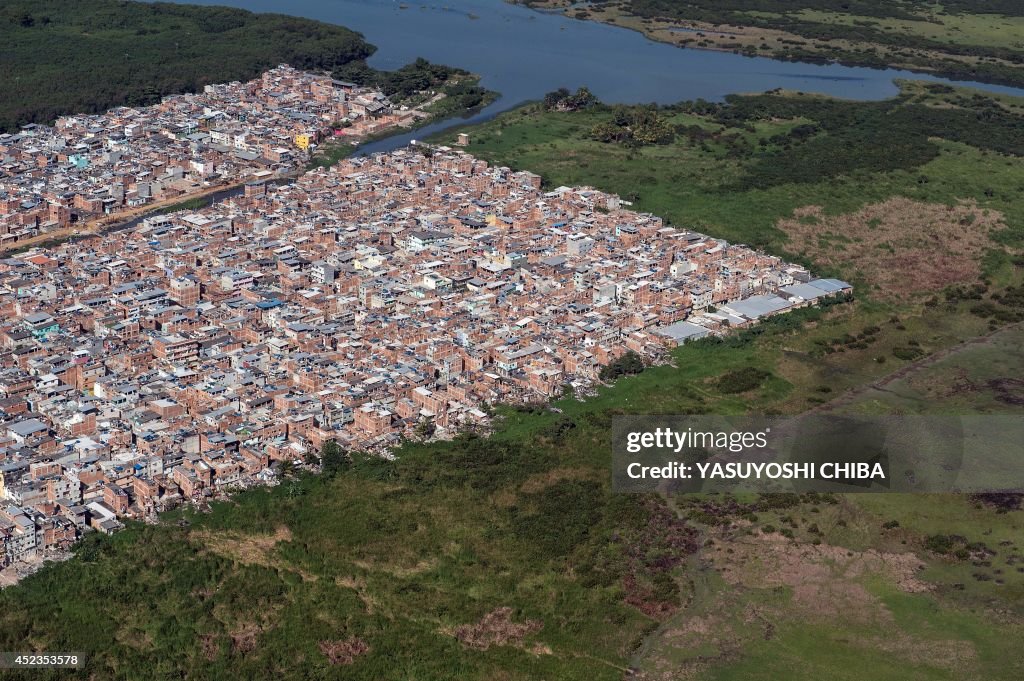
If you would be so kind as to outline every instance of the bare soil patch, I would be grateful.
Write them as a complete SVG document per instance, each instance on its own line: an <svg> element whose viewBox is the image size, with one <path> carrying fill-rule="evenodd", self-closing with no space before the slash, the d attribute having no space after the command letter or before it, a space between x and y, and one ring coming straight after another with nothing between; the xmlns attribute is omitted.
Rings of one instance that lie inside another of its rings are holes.
<svg viewBox="0 0 1024 681"><path fill-rule="evenodd" d="M259 636L262 632L263 628L259 623L253 622L243 622L230 631L231 643L231 648L234 653L244 655L256 649Z"/></svg>
<svg viewBox="0 0 1024 681"><path fill-rule="evenodd" d="M961 670L977 657L977 651L971 642L963 640L929 640L902 634L890 634L886 636L873 636L855 640L867 649L883 651L895 655L916 665L928 665L950 670Z"/></svg>
<svg viewBox="0 0 1024 681"><path fill-rule="evenodd" d="M286 527L281 525L271 534L247 534L208 532L194 532L192 536L203 539L206 546L214 552L242 563L267 566L273 566L274 560L271 554L276 545L280 542L290 541L292 537L291 531Z"/></svg>
<svg viewBox="0 0 1024 681"><path fill-rule="evenodd" d="M481 620L474 624L459 625L449 633L467 647L485 651L492 646L505 645L520 647L527 636L540 630L544 624L535 620L526 620L522 622L512 622L513 609L509 607L499 607L483 616Z"/></svg>
<svg viewBox="0 0 1024 681"><path fill-rule="evenodd" d="M439 561L436 557L426 559L422 559L413 564L403 565L397 562L393 564L389 564L374 562L367 560L354 560L353 564L360 568L369 572L383 572L401 578L409 578L436 569Z"/></svg>
<svg viewBox="0 0 1024 681"><path fill-rule="evenodd" d="M521 484L520 491L527 494L537 493L564 480L594 480L599 479L594 470L574 468L555 468L545 472L532 475Z"/></svg>
<svg viewBox="0 0 1024 681"><path fill-rule="evenodd" d="M808 617L845 617L867 622L882 620L888 622L892 617L882 603L866 589L860 580L871 575L883 575L905 592L915 593L929 590L930 586L916 575L923 565L913 553L885 553L873 549L861 552L830 545L795 544L781 537L761 535L746 541L730 543L733 553L713 552L713 561L725 580L732 584L755 588L789 587L792 591L794 605Z"/></svg>
<svg viewBox="0 0 1024 681"><path fill-rule="evenodd" d="M305 581L316 581L317 575L285 566L275 552L277 544L292 540L291 530L283 525L276 528L273 533L261 534L250 534L197 531L192 533L192 537L201 540L203 546L217 554L247 565L258 565L266 567L290 569L299 573Z"/></svg>
<svg viewBox="0 0 1024 681"><path fill-rule="evenodd" d="M362 602L368 615L374 615L379 609L379 604L366 587L366 581L363 577L349 576L337 576L334 581L336 585L353 590Z"/></svg>
<svg viewBox="0 0 1024 681"><path fill-rule="evenodd" d="M218 638L215 634L208 633L200 636L200 646L203 657L209 661L215 660L219 653L220 644Z"/></svg>
<svg viewBox="0 0 1024 681"><path fill-rule="evenodd" d="M796 210L793 218L780 220L777 226L789 236L788 250L807 256L820 265L838 268L865 280L875 287L877 296L889 300L907 299L921 293L933 293L955 283L976 281L981 274L980 259L991 243L989 234L1004 222L1000 212L980 208L972 201L963 201L954 206L919 202L895 196L884 202L867 206L856 212L837 216L826 215L820 206L809 206Z"/></svg>
<svg viewBox="0 0 1024 681"><path fill-rule="evenodd" d="M320 641L318 645L319 649L328 659L334 665L349 665L353 663L357 657L368 652L370 649L369 645L363 640L357 637L351 637L346 639L333 641L329 640Z"/></svg>
<svg viewBox="0 0 1024 681"><path fill-rule="evenodd" d="M1016 378L1004 377L989 380L986 386L996 393L996 399L1006 404L1014 406L1024 406L1024 380Z"/></svg>

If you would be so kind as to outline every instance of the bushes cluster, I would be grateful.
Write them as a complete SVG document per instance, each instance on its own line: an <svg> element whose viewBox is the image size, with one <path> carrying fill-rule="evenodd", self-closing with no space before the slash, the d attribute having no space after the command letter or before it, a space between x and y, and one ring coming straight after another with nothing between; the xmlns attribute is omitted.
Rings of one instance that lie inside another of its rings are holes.
<svg viewBox="0 0 1024 681"><path fill-rule="evenodd" d="M720 376L717 381L717 386L719 391L726 394L735 394L749 391L759 387L771 376L770 372L754 367L745 367L741 369L732 370Z"/></svg>
<svg viewBox="0 0 1024 681"><path fill-rule="evenodd" d="M602 368L599 375L600 379L605 381L617 379L622 376L639 374L644 370L645 366L643 359L635 352L629 351L611 363Z"/></svg>
<svg viewBox="0 0 1024 681"><path fill-rule="evenodd" d="M672 143L676 136L676 129L668 123L655 106L632 107L618 106L613 108L610 119L597 124L591 129L591 137L597 141L609 143L613 142L622 143L628 146L661 145Z"/></svg>
<svg viewBox="0 0 1024 681"><path fill-rule="evenodd" d="M560 88L545 95L543 102L545 109L550 110L575 111L591 108L599 103L598 98L585 87L581 87L574 93L570 92L567 88Z"/></svg>

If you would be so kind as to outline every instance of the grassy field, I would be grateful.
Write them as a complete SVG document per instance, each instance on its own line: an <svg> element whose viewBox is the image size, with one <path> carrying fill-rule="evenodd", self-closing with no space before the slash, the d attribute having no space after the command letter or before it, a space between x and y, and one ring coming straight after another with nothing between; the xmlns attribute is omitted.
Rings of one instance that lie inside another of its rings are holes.
<svg viewBox="0 0 1024 681"><path fill-rule="evenodd" d="M816 10L804 10L792 13L794 17L814 23L853 26L864 24L897 35L903 34L922 37L929 40L968 46L973 45L991 45L1016 50L1024 50L1024 16L1007 16L994 13L945 13L937 11L923 13L912 19L888 18L876 18Z"/></svg>
<svg viewBox="0 0 1024 681"><path fill-rule="evenodd" d="M883 67L889 66L931 72L962 80L975 80L1019 84L1024 82L1020 67L1024 58L1024 19L1020 4L1009 0L980 4L967 0L937 4L924 0L882 1L808 0L798 3L780 0L601 0L583 5L565 0L520 0L536 8L560 9L573 18L600 21L639 31L654 39L684 47L720 50L785 59Z"/></svg>
<svg viewBox="0 0 1024 681"><path fill-rule="evenodd" d="M1011 648L1024 632L1024 524L1019 511L1004 513L968 496L882 494L766 499L678 498L675 506L711 540L687 574L692 604L662 624L633 661L654 680L663 669L701 679L993 679L1011 679L1024 672L1024 664ZM1019 325L993 334L986 342L970 344L939 361L917 368L897 380L881 381L841 406L842 410L900 413L1019 413L1019 397L1007 395L999 383L1020 371L1024 330ZM936 552L945 537L953 537L951 551ZM966 380L976 385L969 400L962 399Z"/></svg>

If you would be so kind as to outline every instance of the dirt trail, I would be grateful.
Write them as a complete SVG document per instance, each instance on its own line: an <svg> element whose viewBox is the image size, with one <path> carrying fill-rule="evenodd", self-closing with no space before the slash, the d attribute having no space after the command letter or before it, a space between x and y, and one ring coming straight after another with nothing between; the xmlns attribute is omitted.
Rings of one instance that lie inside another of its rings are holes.
<svg viewBox="0 0 1024 681"><path fill-rule="evenodd" d="M830 401L806 410L803 414L826 413L848 406L864 395L871 391L886 391L888 385L904 378L922 369L930 367L962 351L981 345L989 343L997 336L1024 327L1024 322L1019 322L995 330L980 336L975 337L943 349L912 362L892 372L873 382L858 386Z"/></svg>

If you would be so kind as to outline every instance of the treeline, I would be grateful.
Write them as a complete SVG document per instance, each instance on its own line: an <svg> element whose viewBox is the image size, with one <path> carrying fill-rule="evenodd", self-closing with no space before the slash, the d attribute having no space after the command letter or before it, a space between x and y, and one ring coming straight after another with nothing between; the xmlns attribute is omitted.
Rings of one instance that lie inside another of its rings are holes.
<svg viewBox="0 0 1024 681"><path fill-rule="evenodd" d="M792 97L766 94L753 96L730 96L710 112L714 121L728 127L747 128L755 121L803 118L811 119L813 124L794 127L784 139L760 140L757 148L747 147L733 153L752 160L738 186L743 189L801 182L813 183L860 169L877 172L918 168L936 157L940 151L930 138L941 138L971 145L980 149L1024 157L1024 117L1005 110L992 100L981 96L966 101L959 107L938 107L910 101L908 95L877 102L854 102L812 97ZM697 103L698 110L708 112L707 103Z"/></svg>
<svg viewBox="0 0 1024 681"><path fill-rule="evenodd" d="M546 94L543 100L544 107L548 110L575 111L586 109L597 105L600 101L587 87L580 87L574 93L563 87Z"/></svg>
<svg viewBox="0 0 1024 681"><path fill-rule="evenodd" d="M458 76L468 77L469 73L461 69L432 63L422 58L393 71L382 71L371 68L363 61L355 61L334 70L335 77L355 83L360 86L377 88L390 97L401 99L410 97L418 92L435 88Z"/></svg>
<svg viewBox="0 0 1024 681"><path fill-rule="evenodd" d="M462 69L432 63L421 57L394 71L380 71L368 66L365 61L354 61L334 70L333 75L337 78L355 83L361 86L379 89L391 99L398 102L408 99L424 91L444 92L445 98L442 102L444 111L456 112L483 105L493 94L479 85L476 77Z"/></svg>
<svg viewBox="0 0 1024 681"><path fill-rule="evenodd" d="M48 122L67 113L98 113L119 105L143 106L158 102L163 95L199 90L205 84L249 79L283 62L307 70L334 70L369 57L376 50L360 34L339 26L276 14L260 14L233 8L104 0L7 0L0 5L0 52L4 66L0 73L0 131L9 131L27 123Z"/></svg>
<svg viewBox="0 0 1024 681"><path fill-rule="evenodd" d="M939 155L939 148L931 138L941 138L981 149L1016 156L1024 156L1024 117L1002 107L998 102L982 95L955 95L955 91L942 85L931 85L926 88L955 106L936 106L916 100L910 93L884 101L853 102L819 97L788 96L775 93L756 95L729 95L722 104L700 100L666 106L646 105L627 106L595 104L593 109L603 114L590 130L591 139L633 147L672 143L680 137L709 151L712 144L722 147L727 158L744 161L744 173L730 189L743 190L793 183L815 183L860 169L875 172L919 168ZM758 121L810 119L783 133L757 139L750 137ZM672 116L681 113L703 116L720 127L671 123Z"/></svg>

